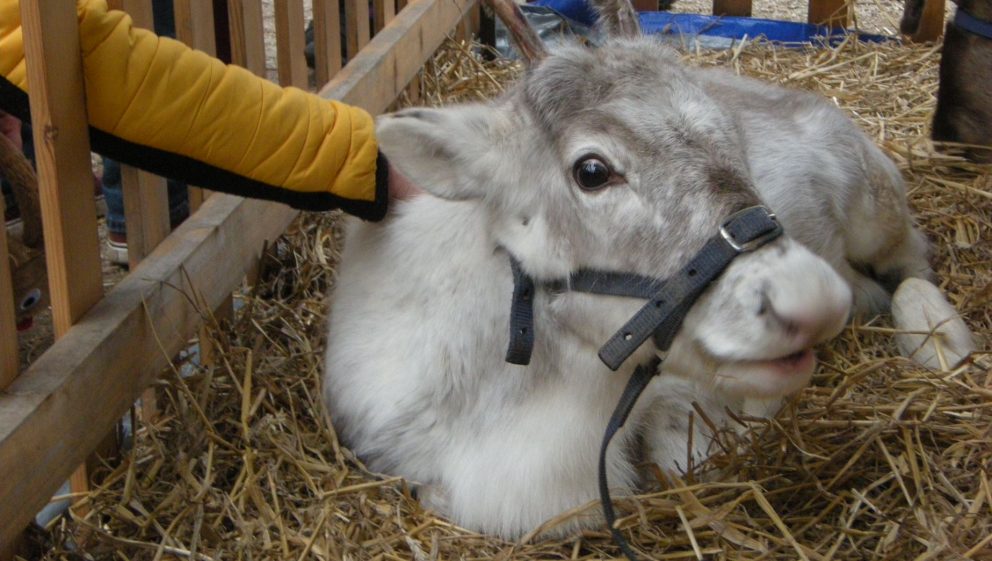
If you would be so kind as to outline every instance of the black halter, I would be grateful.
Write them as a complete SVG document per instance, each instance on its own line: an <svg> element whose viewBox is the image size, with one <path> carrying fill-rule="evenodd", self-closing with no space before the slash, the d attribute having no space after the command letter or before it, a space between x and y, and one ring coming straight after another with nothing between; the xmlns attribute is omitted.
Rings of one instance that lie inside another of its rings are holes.
<svg viewBox="0 0 992 561"><path fill-rule="evenodd" d="M631 273L608 272L583 269L571 275L568 280L543 283L543 287L553 291L573 291L650 300L599 349L598 357L614 372L651 336L658 351L667 351L689 310L708 285L719 276L736 257L759 248L782 234L782 229L774 214L763 206L753 206L731 215L686 266L665 280ZM615 516L609 492L605 463L607 448L614 435L624 424L638 398L659 370L661 358L654 359L637 367L628 382L606 428L599 456L599 487L604 516L615 541L627 557L633 561L638 559L618 529L614 528ZM534 343L533 301L535 290L535 281L523 272L518 261L510 256L514 285L510 324L510 341L506 359L511 364L529 365Z"/></svg>
<svg viewBox="0 0 992 561"><path fill-rule="evenodd" d="M988 39L992 39L992 22L982 20L976 17L959 7L958 6L953 22L956 27Z"/></svg>

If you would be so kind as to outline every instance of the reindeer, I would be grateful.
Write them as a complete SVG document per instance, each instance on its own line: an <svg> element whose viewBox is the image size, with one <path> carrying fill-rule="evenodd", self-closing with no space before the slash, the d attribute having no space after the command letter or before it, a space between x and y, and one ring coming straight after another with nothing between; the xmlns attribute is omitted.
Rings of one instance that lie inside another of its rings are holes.
<svg viewBox="0 0 992 561"><path fill-rule="evenodd" d="M937 103L932 125L932 139L939 141L947 141L971 145L964 154L980 163L992 163L992 0L955 0L957 7L955 18L947 22L941 60ZM904 34L913 35L919 28L925 0L907 0L900 29Z"/></svg>
<svg viewBox="0 0 992 561"><path fill-rule="evenodd" d="M19 148L7 137L0 135L0 175L6 179L12 190L22 218L21 234L8 236L8 248L13 289L16 320L19 330L30 326L33 315L45 308L49 299L47 271L44 252L38 182L34 170Z"/></svg>
<svg viewBox="0 0 992 561"><path fill-rule="evenodd" d="M932 280L925 237L914 227L898 169L848 117L819 96L683 64L675 51L642 34L628 0L609 0L598 23L608 39L597 49L567 43L547 52L510 0L492 2L530 64L526 73L498 99L489 103L404 110L379 119L376 135L389 162L429 193L396 205L383 223L350 222L333 295L323 392L334 425L345 443L375 471L401 475L416 484L421 501L462 526L512 539L597 496L597 448L626 385L649 373L645 387L601 461L613 492L634 492L651 480L637 467L646 460L675 473L706 457L711 435L704 422L690 423L694 402L716 423L727 422L729 411L773 414L782 398L806 385L815 366L814 346L837 335L852 312L863 315L888 308L892 291L906 279ZM743 215L771 221L760 205L773 210L786 235L775 237L771 226L749 247L727 231ZM712 283L691 284L711 248L728 244L741 250ZM655 328L653 343L633 337L634 323L656 305L682 320ZM644 286L693 294L675 303L637 297ZM558 535L602 520L586 513L549 531ZM947 301L937 292L936 301L906 302L908 314L924 314ZM612 345L627 346L630 357L604 364Z"/></svg>

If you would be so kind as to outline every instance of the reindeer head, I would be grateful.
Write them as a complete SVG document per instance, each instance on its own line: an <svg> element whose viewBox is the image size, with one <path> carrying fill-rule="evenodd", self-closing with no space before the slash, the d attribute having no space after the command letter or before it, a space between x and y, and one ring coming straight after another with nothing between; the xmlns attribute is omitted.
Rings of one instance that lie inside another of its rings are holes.
<svg viewBox="0 0 992 561"><path fill-rule="evenodd" d="M38 186L36 175L23 153L8 139L0 134L0 173L10 184L22 217L21 231L19 235L11 231L7 239L13 290L15 315L19 328L29 327L33 315L44 309L49 299L47 271L44 252Z"/></svg>
<svg viewBox="0 0 992 561"><path fill-rule="evenodd" d="M733 112L711 99L674 51L640 34L635 12L625 0L601 8L601 23L610 39L597 49L564 45L548 55L519 18L502 16L516 8L510 1L495 6L532 64L526 73L502 98L492 103L437 109L411 109L380 119L377 133L382 150L398 169L435 196L484 206L493 243L516 257L526 272L540 282L562 279L580 268L631 272L663 279L681 268L735 211L761 203L752 184L739 125ZM809 347L840 330L850 304L851 292L829 265L791 240L783 239L736 261L693 307L672 347L667 364L690 376L716 376L712 381L746 394L780 395L805 384L813 365ZM553 314L558 325L598 347L645 302L567 292L551 296L544 312Z"/></svg>

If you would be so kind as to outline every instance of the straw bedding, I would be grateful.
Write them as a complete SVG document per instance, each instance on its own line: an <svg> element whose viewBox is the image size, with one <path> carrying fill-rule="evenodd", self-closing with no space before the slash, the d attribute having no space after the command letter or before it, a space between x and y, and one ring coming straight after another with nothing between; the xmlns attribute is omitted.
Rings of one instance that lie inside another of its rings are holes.
<svg viewBox="0 0 992 561"><path fill-rule="evenodd" d="M210 331L218 351L212 364L186 377L167 371L158 385L161 414L155 421L139 423L134 445L119 464L109 463L97 474L103 481L66 516L51 523L38 556L47 559L415 559L584 559L616 557L619 553L601 527L551 543L533 535L513 544L465 531L421 508L401 479L370 473L336 439L319 399L327 290L333 285L335 260L342 242L335 215L306 215L267 254L260 284L243 295L244 306L234 322ZM658 489L641 497L618 500L622 528L636 548L655 559L992 559L992 384L986 352L954 371L929 372L896 355L887 318L867 318L818 351L821 362L812 386L798 394L773 421L741 419L751 427L749 439L723 433L712 459L681 481L659 476ZM952 156L936 154L926 137L935 94L939 46L864 45L851 42L833 50L788 50L752 43L721 53L686 53L686 58L697 64L730 66L745 74L821 92L846 109L904 169L914 209L935 246L934 262L949 296L987 349L992 319L988 310L992 294L992 172ZM449 42L425 69L422 82L427 104L491 97L518 71L511 62L481 63L468 45Z"/></svg>

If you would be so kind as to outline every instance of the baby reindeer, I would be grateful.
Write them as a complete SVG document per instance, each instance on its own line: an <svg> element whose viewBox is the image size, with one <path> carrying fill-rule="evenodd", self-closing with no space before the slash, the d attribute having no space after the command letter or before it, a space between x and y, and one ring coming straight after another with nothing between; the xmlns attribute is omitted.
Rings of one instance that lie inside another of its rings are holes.
<svg viewBox="0 0 992 561"><path fill-rule="evenodd" d="M647 460L676 473L706 456L710 433L703 422L689 423L696 402L715 423L727 421L726 411L773 412L782 397L807 385L815 364L813 346L837 335L853 311L864 314L888 308L891 291L907 278L931 279L925 238L913 225L898 169L848 117L819 96L682 64L676 52L640 32L637 16L625 0L603 8L600 25L608 39L597 49L565 44L548 54L509 0L497 0L494 7L530 60L527 72L496 101L437 109L408 109L380 119L376 135L390 163L430 193L396 205L386 222L349 224L330 319L323 394L339 436L374 470L400 475L418 484L421 500L462 526L512 539L553 517L597 497L597 452L612 412L638 365L665 358L606 453L604 468L614 492L633 492L650 480L636 467ZM649 314L655 305L685 319L654 331L654 343L636 339L629 318ZM714 251L737 253L716 280L693 293L694 279ZM674 303L637 296L644 285L693 294ZM744 216L761 222L760 236L744 243L734 232ZM605 365L605 342L631 348L630 358ZM587 513L549 531L561 534L602 519ZM775 211L786 235L777 237L761 204Z"/></svg>
<svg viewBox="0 0 992 561"><path fill-rule="evenodd" d="M932 139L939 141L947 141L979 146L966 151L968 157L981 163L992 163L992 0L955 0L957 7L955 18L947 22L941 60L937 103L932 126ZM912 36L919 28L925 0L906 0L900 31Z"/></svg>

